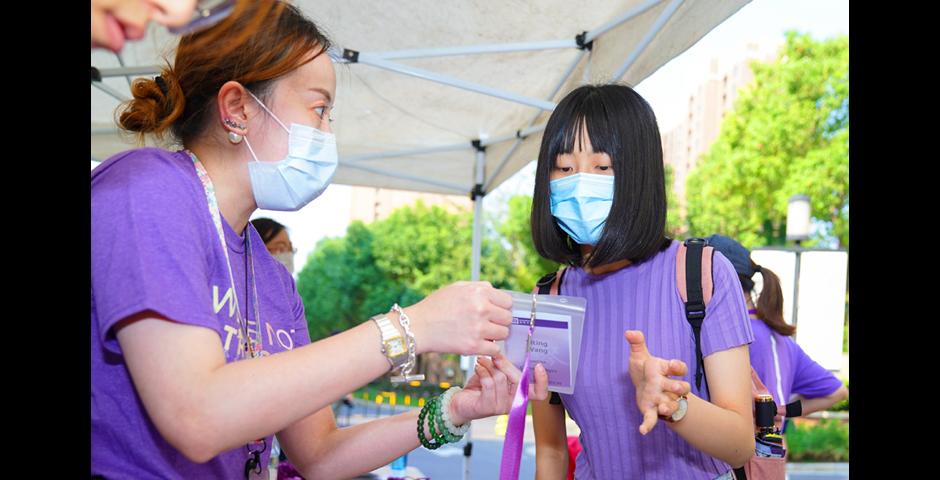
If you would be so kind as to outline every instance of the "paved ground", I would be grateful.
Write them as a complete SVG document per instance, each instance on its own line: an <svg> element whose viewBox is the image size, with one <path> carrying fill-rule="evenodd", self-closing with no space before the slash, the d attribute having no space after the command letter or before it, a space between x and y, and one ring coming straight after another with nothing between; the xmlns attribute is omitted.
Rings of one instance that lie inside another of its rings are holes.
<svg viewBox="0 0 940 480"><path fill-rule="evenodd" d="M474 421L471 434L473 448L470 464L471 480L488 480L498 478L498 474L505 428L505 416ZM409 475L416 477L423 475L434 480L461 480L464 467L463 447L466 441L430 451L420 447L408 455ZM848 463L789 463L787 480L840 480L849 479ZM360 423L374 418L407 411L408 407L377 406L373 403L356 400L354 408L349 412L344 408L337 410L337 421L341 426ZM534 439L531 418L527 418L524 449L519 479L534 479ZM568 434L578 434L578 426L568 419ZM382 468L373 478L384 479L389 472L386 468Z"/></svg>

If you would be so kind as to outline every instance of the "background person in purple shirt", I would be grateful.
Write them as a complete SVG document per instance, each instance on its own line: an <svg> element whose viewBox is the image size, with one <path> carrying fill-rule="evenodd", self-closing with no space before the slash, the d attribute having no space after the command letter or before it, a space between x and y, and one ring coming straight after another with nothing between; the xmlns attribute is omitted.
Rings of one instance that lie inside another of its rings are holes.
<svg viewBox="0 0 940 480"><path fill-rule="evenodd" d="M532 211L533 243L543 257L568 265L559 293L587 298L581 353L574 393L560 396L561 406L546 401L533 401L538 480L564 479L568 461L565 428L565 410L579 424L582 451L576 459L576 480L654 479L659 480L729 478L731 468L741 466L755 452L748 346L753 337L737 279L731 264L720 253L713 256L714 292L703 321L701 339L706 381L698 388L692 380L696 358L695 340L676 285L676 254L679 243L665 237L666 199L661 140L652 108L631 88L621 85L590 85L576 88L560 102L548 120L539 153ZM677 395L685 395L687 408L680 420L657 425L658 415L671 416L678 411Z"/></svg>
<svg viewBox="0 0 940 480"><path fill-rule="evenodd" d="M725 236L713 235L708 238L708 242L729 259L738 275L750 317L754 338L750 348L751 365L778 405L778 428L785 423L785 405L795 397L801 400L803 416L826 409L848 397L848 390L838 378L809 357L792 338L796 331L796 327L787 323L783 316L783 294L778 277L770 270L754 263L748 250L737 241ZM754 273L760 273L764 281L759 297L754 302Z"/></svg>
<svg viewBox="0 0 940 480"><path fill-rule="evenodd" d="M466 387L443 406L454 425L508 411L521 375L491 340L506 339L511 321L511 296L483 282L459 282L443 288L400 313L389 313L385 334L368 318L357 327L311 344L302 303L290 274L266 249L263 240L247 220L259 206L295 211L318 196L331 181L336 162L335 142L328 121L335 96L335 72L326 51L330 43L296 7L277 1L277 14L257 16L252 8L270 9L272 1L256 1L210 29L181 38L173 62L155 79L138 79L132 87L133 98L120 115L120 126L131 132L171 136L185 149L140 148L114 155L91 172L91 475L111 479L164 479L245 478L250 467L264 475L274 433L292 462L308 478L347 478L373 470L418 447L417 410L338 430L330 404L391 369L380 339L390 331L401 333L405 316L410 317L418 353L435 352L493 355L493 360L481 359ZM547 398L547 375L537 367L530 395Z"/></svg>

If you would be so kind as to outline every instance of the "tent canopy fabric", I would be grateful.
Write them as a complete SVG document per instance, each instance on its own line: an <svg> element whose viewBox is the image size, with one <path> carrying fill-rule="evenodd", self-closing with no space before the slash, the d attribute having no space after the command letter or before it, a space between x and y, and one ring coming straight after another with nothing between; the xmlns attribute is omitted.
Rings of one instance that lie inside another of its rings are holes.
<svg viewBox="0 0 940 480"><path fill-rule="evenodd" d="M334 179L335 183L452 194L488 193L537 156L542 130L552 108L567 92L581 84L617 81L635 86L746 4L748 0L599 0L585 3L556 0L491 2L483 0L453 1L417 0L398 2L300 0L293 2L333 39L337 84L333 129L337 136L341 162ZM129 81L136 76L153 76L171 55L176 39L160 26L151 25L144 40L128 43L120 55L93 49L90 62L102 75L101 81L92 80L92 160L101 160L135 145L132 137L118 131L113 117L121 99L130 98Z"/></svg>

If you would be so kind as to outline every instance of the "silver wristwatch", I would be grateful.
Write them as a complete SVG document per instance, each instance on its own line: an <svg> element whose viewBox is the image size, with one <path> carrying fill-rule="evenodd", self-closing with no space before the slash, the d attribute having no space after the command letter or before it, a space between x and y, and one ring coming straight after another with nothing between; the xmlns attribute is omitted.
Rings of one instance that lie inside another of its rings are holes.
<svg viewBox="0 0 940 480"><path fill-rule="evenodd" d="M391 310L399 314L399 322L405 333L405 337L408 351L408 361L401 367L399 375L391 377L390 380L394 384L417 381L419 382L425 379L424 374L412 374L411 371L415 368L417 351L415 337L410 328L410 319L404 310L396 303Z"/></svg>
<svg viewBox="0 0 940 480"><path fill-rule="evenodd" d="M680 421L685 415L687 411L688 407L687 397L684 395L677 399L678 407L676 411L670 416L666 416L660 415L659 418L667 422L672 423Z"/></svg>
<svg viewBox="0 0 940 480"><path fill-rule="evenodd" d="M380 314L371 318L377 326L381 335L381 350L389 362L392 369L398 368L407 363L409 356L409 351L404 337L392 323L386 314Z"/></svg>

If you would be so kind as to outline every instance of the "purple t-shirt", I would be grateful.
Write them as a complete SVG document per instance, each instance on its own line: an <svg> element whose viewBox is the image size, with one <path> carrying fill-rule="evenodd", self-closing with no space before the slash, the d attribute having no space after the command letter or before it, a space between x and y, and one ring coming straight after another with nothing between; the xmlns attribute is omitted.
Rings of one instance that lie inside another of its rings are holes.
<svg viewBox="0 0 940 480"><path fill-rule="evenodd" d="M728 471L731 466L696 449L662 422L644 437L637 431L643 418L636 405L635 389L629 375L629 345L624 336L625 330L642 330L651 355L669 359L681 359L688 367L688 374L682 379L691 383L693 393L708 400L707 392L696 389L694 379L696 362L694 334L684 314L684 306L676 285L676 253L680 242L673 241L670 246L645 262L602 275L591 275L578 268L569 268L561 287L561 294L587 298L580 358L574 395L560 395L565 408L581 429L582 452L577 456L575 476L578 480L602 480L643 478L649 480L712 479ZM716 251L713 262L714 292L702 325L701 342L703 356L750 343L753 338L745 304L737 276L728 260ZM701 390L707 390L704 378Z"/></svg>
<svg viewBox="0 0 940 480"><path fill-rule="evenodd" d="M750 360L753 368L772 395L777 405L785 405L793 394L799 394L806 398L816 398L830 395L842 386L842 382L834 375L809 357L792 338L775 332L761 320L752 318L751 323L754 334L754 341L750 348ZM777 355L778 367L774 361L774 351ZM779 376L777 371L779 365Z"/></svg>
<svg viewBox="0 0 940 480"><path fill-rule="evenodd" d="M115 479L241 478L248 454L244 445L223 453L204 464L193 463L165 441L151 421L135 389L112 326L138 311L153 310L176 322L205 327L216 332L227 362L237 360L237 326L229 273L216 228L212 222L204 190L189 155L148 147L116 154L91 172L91 418L92 473ZM268 253L261 238L248 223L260 310L260 338L264 354L274 354L310 343L302 302L289 271ZM223 218L223 226L240 308L257 340L258 331L253 304L246 309L245 244ZM262 464L267 465L272 437L268 436ZM166 355L173 355L173 345L165 345Z"/></svg>

